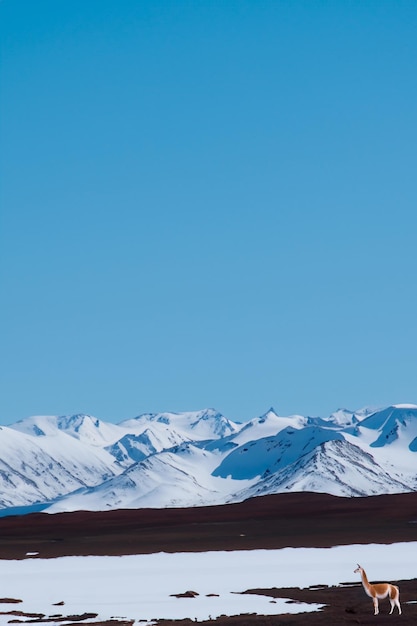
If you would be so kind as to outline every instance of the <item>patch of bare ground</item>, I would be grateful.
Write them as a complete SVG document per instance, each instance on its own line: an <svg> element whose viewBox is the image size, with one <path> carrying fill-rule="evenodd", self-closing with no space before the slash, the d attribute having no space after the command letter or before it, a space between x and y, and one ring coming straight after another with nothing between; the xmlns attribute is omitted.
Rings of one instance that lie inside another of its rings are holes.
<svg viewBox="0 0 417 626"><path fill-rule="evenodd" d="M417 492L404 494L374 496L363 498L345 498L313 493L290 493L259 497L235 504L184 509L147 509L94 512L79 511L52 515L44 513L0 518L0 559L46 558L71 555L115 555L160 552L256 549L273 549L287 547L322 547L358 543L386 543L417 540Z"/></svg>
<svg viewBox="0 0 417 626"><path fill-rule="evenodd" d="M0 604L13 604L22 603L22 600L20 599L8 598L0 598Z"/></svg>
<svg viewBox="0 0 417 626"><path fill-rule="evenodd" d="M0 612L0 615L16 616L16 617L25 619L9 619L7 623L55 623L72 621L73 622L82 622L86 623L85 620L97 618L98 614L96 613L85 613L78 615L72 615L64 616L60 614L48 616L42 613L31 613L13 610L8 612ZM117 620L115 623L121 624Z"/></svg>
<svg viewBox="0 0 417 626"><path fill-rule="evenodd" d="M59 616L51 616L50 618L36 619L12 619L8 620L8 624L19 623L21 624L26 623L50 623L65 622L65 626L79 626L82 620L82 626L132 626L135 620L110 620L99 622L95 621L91 622L83 621L92 617L74 616L65 616L67 617ZM26 614L22 615L26 617ZM68 621L70 620L76 620L74 621Z"/></svg>

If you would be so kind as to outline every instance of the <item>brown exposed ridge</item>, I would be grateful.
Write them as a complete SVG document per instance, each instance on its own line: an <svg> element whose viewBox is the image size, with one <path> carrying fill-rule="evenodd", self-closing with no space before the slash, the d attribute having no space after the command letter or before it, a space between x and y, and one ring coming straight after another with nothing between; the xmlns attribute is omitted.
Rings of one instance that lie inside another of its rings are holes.
<svg viewBox="0 0 417 626"><path fill-rule="evenodd" d="M29 515L0 518L0 559L28 558L28 553L38 552L40 559L66 555L113 555L159 552L254 549L270 549L286 547L320 547L356 543L386 543L417 540L417 492L403 494L372 496L361 498L345 498L322 494L302 492L264 496L233 504L190 508L116 510L95 512L81 511L54 514L34 513Z"/></svg>

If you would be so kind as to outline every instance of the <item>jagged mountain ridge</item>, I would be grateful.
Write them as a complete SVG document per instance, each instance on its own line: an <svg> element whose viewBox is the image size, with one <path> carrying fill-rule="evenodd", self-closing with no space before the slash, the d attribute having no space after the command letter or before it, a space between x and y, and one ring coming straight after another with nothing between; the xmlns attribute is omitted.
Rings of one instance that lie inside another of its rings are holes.
<svg viewBox="0 0 417 626"><path fill-rule="evenodd" d="M32 417L0 430L0 509L37 503L49 503L48 512L82 509L95 510L126 508L209 505L238 501L258 495L291 491L315 491L344 496L356 496L413 491L417 489L415 466L417 458L417 405L395 405L378 410L349 411L341 408L329 417L280 416L272 409L263 415L243 424L230 421L215 409L182 413L145 414L113 425L88 415Z"/></svg>

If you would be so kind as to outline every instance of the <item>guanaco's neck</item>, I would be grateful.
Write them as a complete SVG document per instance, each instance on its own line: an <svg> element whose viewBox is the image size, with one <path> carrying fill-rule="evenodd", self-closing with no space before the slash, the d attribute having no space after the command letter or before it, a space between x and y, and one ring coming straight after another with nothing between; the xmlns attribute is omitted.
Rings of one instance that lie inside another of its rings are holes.
<svg viewBox="0 0 417 626"><path fill-rule="evenodd" d="M362 582L364 586L364 587L368 588L369 586L369 582L367 578L367 576L365 570L362 569L361 572Z"/></svg>

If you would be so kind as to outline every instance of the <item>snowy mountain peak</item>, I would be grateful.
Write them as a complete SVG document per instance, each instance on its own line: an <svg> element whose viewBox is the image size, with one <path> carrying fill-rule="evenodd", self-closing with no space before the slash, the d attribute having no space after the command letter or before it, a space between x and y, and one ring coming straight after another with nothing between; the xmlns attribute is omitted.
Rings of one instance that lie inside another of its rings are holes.
<svg viewBox="0 0 417 626"><path fill-rule="evenodd" d="M118 437L119 433L119 428L115 425L104 422L92 416L84 414L78 414L69 416L33 416L15 423L11 428L30 435L38 437L51 436L57 436L60 432L93 445L102 445L111 441Z"/></svg>
<svg viewBox="0 0 417 626"><path fill-rule="evenodd" d="M9 426L9 427L24 433L39 437L56 434L58 430L57 416L31 416L31 417L21 420Z"/></svg>
<svg viewBox="0 0 417 626"><path fill-rule="evenodd" d="M407 445L411 451L415 451L417 443L417 406L413 405L393 405L380 411L378 411L361 421L359 430L366 429L377 431L378 436L370 445L373 447L383 447L394 443L397 445Z"/></svg>
<svg viewBox="0 0 417 626"><path fill-rule="evenodd" d="M352 411L342 408L338 409L338 410L331 414L328 420L329 422L334 424L334 425L343 427L350 426L357 424L359 420L354 411Z"/></svg>
<svg viewBox="0 0 417 626"><path fill-rule="evenodd" d="M132 429L137 432L142 430L152 424L161 429L168 429L175 432L185 440L190 440L195 439L200 440L223 437L238 431L240 426L230 421L219 412L214 409L204 409L199 411L195 411L178 413L171 413L167 412L161 413L143 414L133 419L122 422L118 425L126 429Z"/></svg>
<svg viewBox="0 0 417 626"><path fill-rule="evenodd" d="M224 437L236 432L239 427L221 414L213 409L209 409L198 414L195 420L189 425L192 429L206 432L209 437L213 436Z"/></svg>
<svg viewBox="0 0 417 626"><path fill-rule="evenodd" d="M275 410L272 406L259 418L261 420L270 418L279 417L278 413Z"/></svg>

